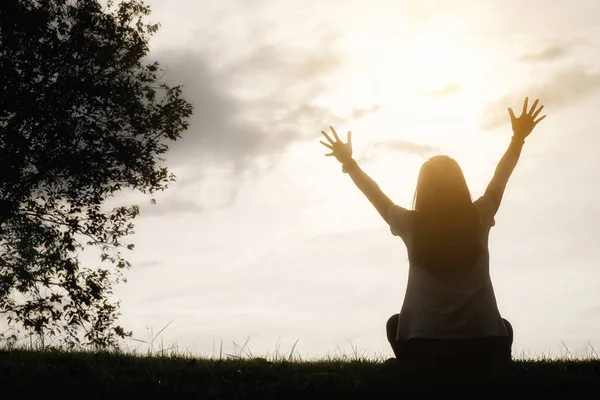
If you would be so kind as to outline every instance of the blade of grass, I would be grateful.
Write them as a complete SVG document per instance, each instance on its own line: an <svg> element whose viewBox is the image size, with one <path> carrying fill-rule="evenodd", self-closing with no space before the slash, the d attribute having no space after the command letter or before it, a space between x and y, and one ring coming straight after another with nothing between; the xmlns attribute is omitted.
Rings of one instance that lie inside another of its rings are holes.
<svg viewBox="0 0 600 400"><path fill-rule="evenodd" d="M299 338L297 338L297 339L292 347L292 348L289 355L288 360L289 361L293 360L292 359L292 356L295 349L299 340Z"/></svg>

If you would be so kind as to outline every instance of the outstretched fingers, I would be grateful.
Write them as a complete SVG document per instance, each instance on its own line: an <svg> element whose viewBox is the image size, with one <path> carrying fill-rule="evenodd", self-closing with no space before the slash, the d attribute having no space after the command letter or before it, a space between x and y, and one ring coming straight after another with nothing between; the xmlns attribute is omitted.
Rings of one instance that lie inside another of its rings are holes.
<svg viewBox="0 0 600 400"><path fill-rule="evenodd" d="M332 151L324 156L334 156L337 150L341 149L342 146L345 146L343 142L340 139L337 133L333 127L329 126L330 129L334 137L334 139L330 136L325 131L321 131L322 135L327 139L328 143L324 141L319 141L322 145L328 148L328 149ZM351 148L352 135L349 130L347 137L348 139L348 143Z"/></svg>
<svg viewBox="0 0 600 400"><path fill-rule="evenodd" d="M329 126L329 127L333 134L335 139L336 139L337 142L341 142L341 141L338 136L335 130L332 126Z"/></svg>
<svg viewBox="0 0 600 400"><path fill-rule="evenodd" d="M544 106L542 105L536 112L532 114L532 118L534 118L534 119L539 115L542 110L543 110Z"/></svg>
<svg viewBox="0 0 600 400"><path fill-rule="evenodd" d="M542 104L536 111L536 107L537 109L539 103L539 99L536 99L529 110L530 111L527 111L528 107L528 97L526 97L523 106L522 115L527 115L534 119L539 115L544 108ZM509 108L509 113L511 117L511 119L515 119L515 116L511 108ZM544 117L545 119L545 114L544 116L533 122L537 123L540 122Z"/></svg>
<svg viewBox="0 0 600 400"><path fill-rule="evenodd" d="M535 111L537 104L538 106L539 100L540 99L536 99L533 104L529 112L530 116Z"/></svg>
<svg viewBox="0 0 600 400"><path fill-rule="evenodd" d="M322 141L319 141L319 143L320 143L326 147L331 150L333 150L333 146Z"/></svg>
<svg viewBox="0 0 600 400"><path fill-rule="evenodd" d="M536 111L536 108L539 102L539 99L536 99L530 110L529 114L530 116L534 121L533 121L535 125L545 118L547 116L545 115L536 120L535 119L541 112L545 106L541 105Z"/></svg>
<svg viewBox="0 0 600 400"><path fill-rule="evenodd" d="M516 134L524 138L529 135L534 127L546 117L546 114L538 118L545 106L539 104L540 100L536 98L529 109L528 104L529 99L527 96L524 101L521 115L517 119L512 108L508 107L508 111L511 119L513 131Z"/></svg>
<svg viewBox="0 0 600 400"><path fill-rule="evenodd" d="M538 119L534 121L535 126L536 125L546 117L546 115L543 116Z"/></svg>
<svg viewBox="0 0 600 400"><path fill-rule="evenodd" d="M327 156L333 156L334 154L333 150L334 150L332 145L329 144L324 142L325 141L319 141L322 145L326 147L330 150L333 151L324 155Z"/></svg>
<svg viewBox="0 0 600 400"><path fill-rule="evenodd" d="M336 144L335 143L333 139L324 131L321 131L321 132L329 142L332 145Z"/></svg>

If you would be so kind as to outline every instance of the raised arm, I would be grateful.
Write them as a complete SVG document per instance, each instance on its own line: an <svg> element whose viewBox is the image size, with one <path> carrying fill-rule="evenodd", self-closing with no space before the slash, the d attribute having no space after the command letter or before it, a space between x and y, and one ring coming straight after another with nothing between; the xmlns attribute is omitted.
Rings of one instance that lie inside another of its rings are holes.
<svg viewBox="0 0 600 400"><path fill-rule="evenodd" d="M527 97L524 102L522 113L520 117L516 118L512 109L508 107L508 111L511 119L513 134L510 145L496 168L494 175L486 190L485 194L492 196L496 205L496 212L499 207L508 181L519 159L525 140L537 124L547 116L545 115L535 120L545 106L541 106L536 109L538 105L539 99L536 99L529 111L527 111L528 101Z"/></svg>
<svg viewBox="0 0 600 400"><path fill-rule="evenodd" d="M342 165L342 171L349 174L355 184L373 205L385 221L389 224L388 217L388 212L393 203L382 191L376 182L367 175L358 165L352 156L352 151L351 132L348 132L347 143L343 143L339 138L334 128L330 126L331 131L335 139L334 141L326 132L321 131L329 143L319 142L332 151L325 156L334 156Z"/></svg>

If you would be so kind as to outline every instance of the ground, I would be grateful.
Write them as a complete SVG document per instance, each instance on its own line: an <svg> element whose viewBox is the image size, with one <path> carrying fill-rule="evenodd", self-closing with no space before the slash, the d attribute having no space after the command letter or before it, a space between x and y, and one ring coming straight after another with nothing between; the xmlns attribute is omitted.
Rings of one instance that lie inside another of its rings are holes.
<svg viewBox="0 0 600 400"><path fill-rule="evenodd" d="M431 366L398 365L394 363L363 360L287 361L282 359L273 362L262 359L201 359L177 356L144 356L120 353L10 350L0 352L0 386L3 392L22 398L98 398L102 399L137 398L149 399L168 398L219 398L279 398L283 399L304 398L413 398L436 393L447 395L454 391L462 397L497 398L524 398L566 395L570 398L600 395L600 360L516 361L504 368L447 366L442 369Z"/></svg>

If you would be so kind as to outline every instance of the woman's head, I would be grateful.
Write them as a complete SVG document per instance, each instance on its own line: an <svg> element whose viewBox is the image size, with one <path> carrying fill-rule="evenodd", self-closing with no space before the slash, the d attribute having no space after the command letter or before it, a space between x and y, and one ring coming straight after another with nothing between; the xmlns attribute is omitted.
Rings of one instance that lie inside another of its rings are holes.
<svg viewBox="0 0 600 400"><path fill-rule="evenodd" d="M477 211L472 202L471 196L462 171L457 162L448 156L435 156L424 163L420 171L412 207L416 210L414 243L410 256L411 260L415 266L425 268L438 276L445 277L465 271L474 266L480 250L479 245L479 223Z"/></svg>
<svg viewBox="0 0 600 400"><path fill-rule="evenodd" d="M413 201L413 206L416 211L427 213L443 214L465 208L472 204L472 199L461 168L455 160L445 155L439 155L431 158L422 165L419 175L416 189Z"/></svg>

